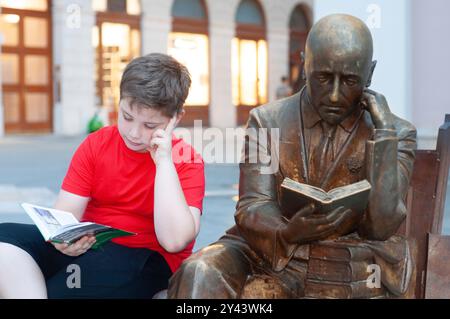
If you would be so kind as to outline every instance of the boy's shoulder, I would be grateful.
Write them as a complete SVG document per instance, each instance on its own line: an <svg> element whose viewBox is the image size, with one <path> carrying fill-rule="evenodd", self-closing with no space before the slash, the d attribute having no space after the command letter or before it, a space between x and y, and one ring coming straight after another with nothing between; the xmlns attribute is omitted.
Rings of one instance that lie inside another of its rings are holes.
<svg viewBox="0 0 450 319"><path fill-rule="evenodd" d="M88 135L87 138L88 139L96 144L101 144L106 141L110 141L112 139L110 138L118 137L118 131L117 126L113 125L114 126L106 126Z"/></svg>
<svg viewBox="0 0 450 319"><path fill-rule="evenodd" d="M85 139L81 146L83 149L88 150L93 154L100 154L105 152L109 149L115 145L117 145L116 141L119 136L119 132L118 131L117 126L106 126L94 132L89 134Z"/></svg>
<svg viewBox="0 0 450 319"><path fill-rule="evenodd" d="M116 125L108 125L110 126L105 126L94 132L89 134L89 136L97 137L110 136L117 133L118 135L118 129Z"/></svg>

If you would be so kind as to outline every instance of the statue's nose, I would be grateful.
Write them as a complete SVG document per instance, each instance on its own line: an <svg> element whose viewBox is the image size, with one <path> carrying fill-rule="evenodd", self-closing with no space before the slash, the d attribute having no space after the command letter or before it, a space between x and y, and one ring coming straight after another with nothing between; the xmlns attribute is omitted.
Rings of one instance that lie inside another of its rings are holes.
<svg viewBox="0 0 450 319"><path fill-rule="evenodd" d="M333 85L332 91L330 95L330 102L335 103L337 103L339 100L339 94L340 84L340 80L338 75L334 76Z"/></svg>

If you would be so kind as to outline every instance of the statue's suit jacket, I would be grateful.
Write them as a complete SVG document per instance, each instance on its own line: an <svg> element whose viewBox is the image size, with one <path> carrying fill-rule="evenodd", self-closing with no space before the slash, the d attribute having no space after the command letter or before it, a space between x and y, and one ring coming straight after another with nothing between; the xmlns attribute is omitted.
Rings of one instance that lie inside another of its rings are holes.
<svg viewBox="0 0 450 319"><path fill-rule="evenodd" d="M269 143L261 143L254 134L249 134L246 139L240 170L239 199L235 216L236 225L228 233L241 237L251 249L270 265L274 271L280 271L285 268L295 251L305 245L288 244L281 238L280 231L288 221L281 208L279 192L281 183L285 177L304 183L308 183L310 173L305 160L307 151L302 143L301 94L297 93L293 96L258 107L251 111L247 126L249 130L267 128ZM381 241L389 239L395 234L406 215L405 199L412 170L416 145L416 130L410 123L394 116L394 130L379 130L375 129L370 115L367 111L363 111L348 140L326 174L321 187L326 190L367 179L372 185L368 207L354 229L360 237L372 241ZM261 153L272 158L273 173L267 174L268 165L252 158L249 149L254 150L256 145L260 153L257 158L264 158ZM279 128L279 134L275 134L270 128Z"/></svg>

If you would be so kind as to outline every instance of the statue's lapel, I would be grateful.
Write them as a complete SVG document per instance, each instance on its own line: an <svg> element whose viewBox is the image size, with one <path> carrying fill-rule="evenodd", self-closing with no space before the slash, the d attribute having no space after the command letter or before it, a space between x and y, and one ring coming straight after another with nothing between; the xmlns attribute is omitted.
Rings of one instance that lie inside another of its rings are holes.
<svg viewBox="0 0 450 319"><path fill-rule="evenodd" d="M299 108L300 94L298 93L295 98L290 101L290 104L283 113L280 118L280 147L279 151L280 157L280 168L282 177L288 177L294 180L305 183L307 182L307 172L305 164L306 164L303 160L304 151L301 145L301 133L300 112Z"/></svg>

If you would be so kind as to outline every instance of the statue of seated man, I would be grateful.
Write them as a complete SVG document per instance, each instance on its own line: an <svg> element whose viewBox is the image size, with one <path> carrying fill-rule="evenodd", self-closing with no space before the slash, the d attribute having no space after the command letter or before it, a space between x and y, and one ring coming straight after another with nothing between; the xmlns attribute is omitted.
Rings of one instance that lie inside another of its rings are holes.
<svg viewBox="0 0 450 319"><path fill-rule="evenodd" d="M325 17L316 23L309 33L303 58L306 85L300 92L290 97L255 108L250 113L247 129L267 128L268 139L274 139L271 128L279 128L278 147L264 147L256 137L247 136L240 169L239 200L235 217L236 224L219 240L188 258L170 279L168 298L243 298L247 297L292 298L314 297L335 298L403 297L411 290L414 268L408 240L395 234L406 216L405 198L412 170L416 145L416 130L410 123L392 114L384 96L369 89L376 62L372 61L373 43L370 31L362 21L349 15L336 14ZM292 216L287 217L280 201L280 186L285 177L299 182L319 187L326 191L366 179L371 185L369 200L364 211L357 212L347 207L339 207L323 215L314 205L306 205ZM279 163L277 169L270 173L264 170L267 164L251 159L248 150L254 147ZM378 265L379 285L368 285L361 276L370 277L365 266ZM332 256L340 249L348 255L334 262Z"/></svg>

